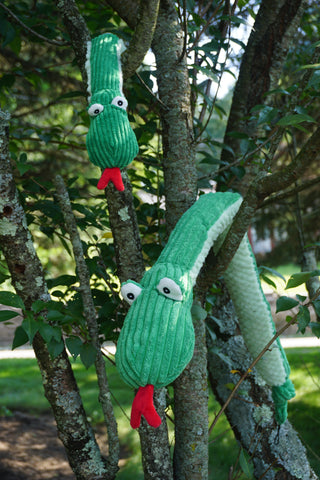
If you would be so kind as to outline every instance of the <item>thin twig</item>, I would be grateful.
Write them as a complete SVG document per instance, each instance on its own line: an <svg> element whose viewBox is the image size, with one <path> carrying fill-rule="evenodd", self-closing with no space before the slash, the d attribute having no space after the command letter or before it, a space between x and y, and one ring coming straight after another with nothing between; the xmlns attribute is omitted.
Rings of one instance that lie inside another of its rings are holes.
<svg viewBox="0 0 320 480"><path fill-rule="evenodd" d="M194 48L199 42L201 37L205 32L210 25L213 19L214 19L218 12L224 1L225 0L222 0L217 6L214 11L206 22L202 29L197 32L195 41L189 49L189 51L192 51Z"/></svg>
<svg viewBox="0 0 320 480"><path fill-rule="evenodd" d="M2 3L0 1L0 7L6 11L21 27L30 33L42 40L53 45L59 46L63 46L70 45L70 42L65 42L61 41L53 40L42 35L38 33L29 27L24 23L6 6Z"/></svg>
<svg viewBox="0 0 320 480"><path fill-rule="evenodd" d="M154 93L148 86L144 81L138 72L135 72L136 75L142 84L146 89L152 96L156 101L156 102L160 104L162 108L166 109L164 110L169 110L169 106L168 108Z"/></svg>
<svg viewBox="0 0 320 480"><path fill-rule="evenodd" d="M230 394L228 398L216 416L209 429L209 434L217 423L219 419L224 412L235 395L236 392L242 383L250 373L258 362L266 352L281 334L297 321L296 315L291 320L291 321L284 325L271 339L260 353L253 361L249 367L244 374L240 378Z"/></svg>

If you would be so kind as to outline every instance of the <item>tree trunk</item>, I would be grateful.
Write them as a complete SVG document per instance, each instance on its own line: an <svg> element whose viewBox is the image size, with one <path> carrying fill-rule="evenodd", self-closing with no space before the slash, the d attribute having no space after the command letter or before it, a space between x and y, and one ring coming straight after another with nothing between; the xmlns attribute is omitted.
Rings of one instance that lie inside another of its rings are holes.
<svg viewBox="0 0 320 480"><path fill-rule="evenodd" d="M191 106L191 93L183 38L185 34L182 30L178 18L175 3L171 0L161 0L152 48L156 58L159 96L163 106L160 113L162 128L163 150L163 164L166 206L166 225L168 235L182 214L194 203L197 193L197 179L195 161L195 147L193 141L193 130ZM196 345L193 358L188 367L174 383L175 425L174 478L178 480L193 479L206 479L208 475L208 456L207 433L208 426L207 409L208 402L205 341L203 317L194 318Z"/></svg>
<svg viewBox="0 0 320 480"><path fill-rule="evenodd" d="M166 204L166 221L167 233L171 232L179 218L195 202L197 191L197 180L195 162L195 150L193 142L193 127L191 111L191 95L188 72L186 61L186 54L183 50L183 38L184 34L179 23L174 0L161 0L158 19L153 41L152 48L156 58L157 70L157 80L159 92L159 97L163 105L160 113L162 128L164 181Z"/></svg>
<svg viewBox="0 0 320 480"><path fill-rule="evenodd" d="M71 466L78 480L112 480L115 476L117 469L112 466L109 470L107 462L102 456L85 413L79 392L67 354L65 350L53 360L42 338L38 332L33 339L33 346L42 376L45 395L51 405L57 425L59 436L63 443ZM0 110L0 244L12 277L12 281L17 293L23 300L26 310L30 310L33 302L37 300L49 301L49 297L41 263L35 251L23 209L20 204L11 168L8 147L9 115Z"/></svg>
<svg viewBox="0 0 320 480"><path fill-rule="evenodd" d="M254 370L241 385L241 391L232 399L225 412L228 420L238 441L249 454L254 467L255 478L262 478L266 480L316 480L317 477L311 468L306 455L306 450L288 420L281 426L277 425L274 419L273 406L270 389ZM221 298L219 297L213 310L211 319L208 323L208 328L213 334L207 336L208 346L208 360L209 378L212 389L219 403L223 405L231 393L226 385L235 384L239 379L239 373L230 373L235 370L244 373L248 368L252 361L241 336L232 303L225 292Z"/></svg>

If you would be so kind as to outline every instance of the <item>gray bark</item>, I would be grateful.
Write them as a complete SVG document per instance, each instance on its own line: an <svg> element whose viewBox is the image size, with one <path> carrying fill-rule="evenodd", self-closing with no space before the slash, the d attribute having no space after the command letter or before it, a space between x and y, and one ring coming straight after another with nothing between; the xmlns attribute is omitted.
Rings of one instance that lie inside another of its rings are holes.
<svg viewBox="0 0 320 480"><path fill-rule="evenodd" d="M142 62L151 45L156 24L160 0L151 0L140 2L140 7L138 13L138 18L133 37L130 42L129 46L122 55L122 70L124 82L133 75Z"/></svg>
<svg viewBox="0 0 320 480"><path fill-rule="evenodd" d="M205 337L205 327L204 320L207 314L198 304L194 304L192 313L195 332L195 348L192 360L175 382L174 387L175 440L174 459L174 480L204 480L208 478L208 390L207 367L207 353Z"/></svg>
<svg viewBox="0 0 320 480"><path fill-rule="evenodd" d="M182 214L194 203L197 193L197 181L191 105L191 93L184 49L184 33L178 20L175 4L172 0L161 0L152 48L156 58L158 91L162 106L160 113L162 128L163 152L163 166L165 185L166 213L166 227L169 234ZM207 388L206 353L203 318L194 318L196 345L193 358L188 367L174 383L175 417L174 478L178 480L193 479L206 479L208 475L207 427L208 423L207 412L208 393Z"/></svg>
<svg viewBox="0 0 320 480"><path fill-rule="evenodd" d="M183 50L183 32L179 23L175 3L171 0L161 0L157 25L152 46L156 58L157 70L157 80L160 100L165 106L160 113L162 128L163 154L163 166L165 185L166 211L166 223L168 234L173 229L178 219L195 202L197 191L197 180L195 164L195 151L193 141L193 124L191 112L191 98L190 87L185 55L181 57Z"/></svg>
<svg viewBox="0 0 320 480"><path fill-rule="evenodd" d="M266 480L316 480L317 477L311 468L307 458L306 451L297 434L292 427L288 420L279 427L274 420L273 403L271 397L271 390L254 370L241 385L241 392L232 399L225 412L228 420L240 444L249 454L254 467L255 478L262 478ZM208 327L208 358L209 380L214 393L220 404L224 404L230 394L230 390L225 385L234 384L239 380L239 373L231 373L231 370L239 370L242 374L247 370L252 361L243 341L232 304L224 294L223 298L219 298L212 313L217 320L210 319Z"/></svg>
<svg viewBox="0 0 320 480"><path fill-rule="evenodd" d="M76 220L73 214L69 196L62 177L58 175L55 178L56 193L61 211L62 211L66 230L69 234L72 246L80 284L80 291L83 303L83 310L86 321L91 342L96 351L95 367L96 371L99 390L99 399L107 428L109 453L108 456L109 469L110 473L117 474L120 449L117 426L114 414L106 372L106 368L99 339L99 328L97 320L97 316L90 288L90 274L85 259L81 241L77 226Z"/></svg>
<svg viewBox="0 0 320 480"><path fill-rule="evenodd" d="M57 425L59 436L63 443L71 466L78 480L110 480L114 478L114 474L109 475L107 461L102 457L84 410L79 392L67 354L65 350L54 359L51 358L45 343L38 332L33 339L33 346L42 376L45 395L51 405ZM30 310L32 303L37 300L47 301L49 297L41 263L35 251L23 209L20 204L12 173L8 149L9 114L0 110L0 238L1 248L11 274L13 285L24 303L26 310Z"/></svg>
<svg viewBox="0 0 320 480"><path fill-rule="evenodd" d="M123 181L125 188L123 192L118 192L110 182L105 192L108 205L109 216L110 224L113 235L116 260L118 270L117 273L122 283L130 279L139 282L143 275L145 270L138 224L135 210L133 200L131 183L126 172L122 172Z"/></svg>

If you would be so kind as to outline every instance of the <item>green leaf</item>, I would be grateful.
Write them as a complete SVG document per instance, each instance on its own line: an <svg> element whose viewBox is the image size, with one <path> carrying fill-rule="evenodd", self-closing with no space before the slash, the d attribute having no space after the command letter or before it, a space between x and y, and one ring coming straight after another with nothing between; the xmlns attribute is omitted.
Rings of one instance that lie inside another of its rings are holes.
<svg viewBox="0 0 320 480"><path fill-rule="evenodd" d="M49 310L47 316L48 321L53 322L59 322L59 321L64 319L65 315L62 313L56 310Z"/></svg>
<svg viewBox="0 0 320 480"><path fill-rule="evenodd" d="M86 368L88 369L95 361L97 352L95 348L92 344L88 343L85 343L81 346L80 351L80 356L81 360Z"/></svg>
<svg viewBox="0 0 320 480"><path fill-rule="evenodd" d="M283 297L278 298L276 304L276 313L283 311L289 310L299 305L299 301L296 300L292 298L285 296L281 296Z"/></svg>
<svg viewBox="0 0 320 480"><path fill-rule="evenodd" d="M28 343L29 339L27 334L22 326L19 326L15 331L14 337L12 345L12 350L21 346L27 343Z"/></svg>
<svg viewBox="0 0 320 480"><path fill-rule="evenodd" d="M17 163L16 166L18 170L20 175L23 176L24 174L25 173L33 168L33 167L34 166L23 163Z"/></svg>
<svg viewBox="0 0 320 480"><path fill-rule="evenodd" d="M271 286L275 289L277 289L277 287L275 283L268 277L262 274L261 273L260 277L264 282Z"/></svg>
<svg viewBox="0 0 320 480"><path fill-rule="evenodd" d="M310 279L311 277L318 276L320 275L320 271L318 270L313 270L315 271L303 272L299 272L292 275L291 276L288 281L286 286L285 289L288 289L296 287L304 283Z"/></svg>
<svg viewBox="0 0 320 480"><path fill-rule="evenodd" d="M279 120L276 124L283 127L288 126L294 126L299 124L303 122L311 122L315 123L316 121L310 116L306 114L289 114Z"/></svg>
<svg viewBox="0 0 320 480"><path fill-rule="evenodd" d="M1 284L5 281L10 278L10 276L5 274L5 273L0 272L0 284Z"/></svg>
<svg viewBox="0 0 320 480"><path fill-rule="evenodd" d="M310 321L310 313L308 308L309 307L300 305L299 310L299 312L297 316L298 327L298 331L302 332L300 333L305 333L305 330L308 325L309 325Z"/></svg>
<svg viewBox="0 0 320 480"><path fill-rule="evenodd" d="M62 340L58 341L53 338L52 338L48 344L47 345L48 350L50 354L53 359L57 357L63 351L64 347L64 343Z"/></svg>
<svg viewBox="0 0 320 480"><path fill-rule="evenodd" d="M36 314L42 311L43 310L47 309L47 307L48 303L42 300L36 300L36 301L32 303L31 310Z"/></svg>
<svg viewBox="0 0 320 480"><path fill-rule="evenodd" d="M241 469L245 475L248 479L253 479L253 465L250 459L250 457L248 453L242 449L241 450L239 458L239 462Z"/></svg>
<svg viewBox="0 0 320 480"><path fill-rule="evenodd" d="M41 323L36 321L31 313L32 312L27 312L27 313L23 321L21 326L25 331L28 336L29 341L31 344L33 340L35 335L39 329L41 324Z"/></svg>
<svg viewBox="0 0 320 480"><path fill-rule="evenodd" d="M66 344L67 348L75 360L80 353L81 348L83 344L82 340L78 337L72 336L73 337L68 337L66 340Z"/></svg>
<svg viewBox="0 0 320 480"><path fill-rule="evenodd" d="M307 299L307 296L303 295L296 294L296 297L299 302L302 303Z"/></svg>
<svg viewBox="0 0 320 480"><path fill-rule="evenodd" d="M312 304L313 306L317 316L320 317L320 298L318 298L312 302Z"/></svg>
<svg viewBox="0 0 320 480"><path fill-rule="evenodd" d="M9 320L18 316L18 313L14 311L10 310L1 310L0 313L0 322L8 321Z"/></svg>
<svg viewBox="0 0 320 480"><path fill-rule="evenodd" d="M260 265L258 269L259 273L263 273L265 272L271 274L271 275L279 278L285 282L286 280L284 276L280 274L277 270L271 268L264 265Z"/></svg>
<svg viewBox="0 0 320 480"><path fill-rule="evenodd" d="M39 332L46 343L48 343L53 339L60 343L61 340L61 330L59 327L55 327L48 324L42 323L39 328Z"/></svg>
<svg viewBox="0 0 320 480"><path fill-rule="evenodd" d="M22 300L17 294L10 292L4 291L0 291L0 304L10 306L17 308L24 309L24 304Z"/></svg>
<svg viewBox="0 0 320 480"><path fill-rule="evenodd" d="M310 327L313 334L318 338L320 338L320 323L310 322L309 327Z"/></svg>

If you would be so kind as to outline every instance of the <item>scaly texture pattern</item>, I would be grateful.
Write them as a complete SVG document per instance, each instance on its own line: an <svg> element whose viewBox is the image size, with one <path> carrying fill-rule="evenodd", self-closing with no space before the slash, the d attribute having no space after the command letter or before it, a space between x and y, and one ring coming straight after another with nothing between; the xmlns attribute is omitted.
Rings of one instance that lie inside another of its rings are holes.
<svg viewBox="0 0 320 480"><path fill-rule="evenodd" d="M121 178L120 169L126 167L135 158L139 149L135 135L130 125L126 111L128 103L122 92L122 79L120 58L123 42L116 36L112 34L103 34L88 42L86 68L88 80L89 105L88 110L91 120L86 140L86 144L90 159L92 163L104 169L102 176L98 184L98 189L104 189L111 180L119 191L125 189Z"/></svg>
<svg viewBox="0 0 320 480"><path fill-rule="evenodd" d="M140 284L131 281L125 282L122 286L122 295L131 305L120 334L117 347L116 360L119 371L124 380L133 387L146 387L152 385L157 388L167 385L177 378L189 362L192 356L194 347L194 334L190 310L193 299L193 287L199 272L211 247L218 249L242 201L238 193L220 193L203 195L181 218L170 236L168 243L154 266L146 272ZM245 236L225 273L225 280L236 309L244 339L250 352L254 358L259 354L274 335L275 330L269 305L262 291L255 261L247 236ZM286 418L286 403L295 393L289 377L290 369L280 342L276 341L257 364L256 368L267 383L273 387L273 397L275 402L277 419L281 424Z"/></svg>

